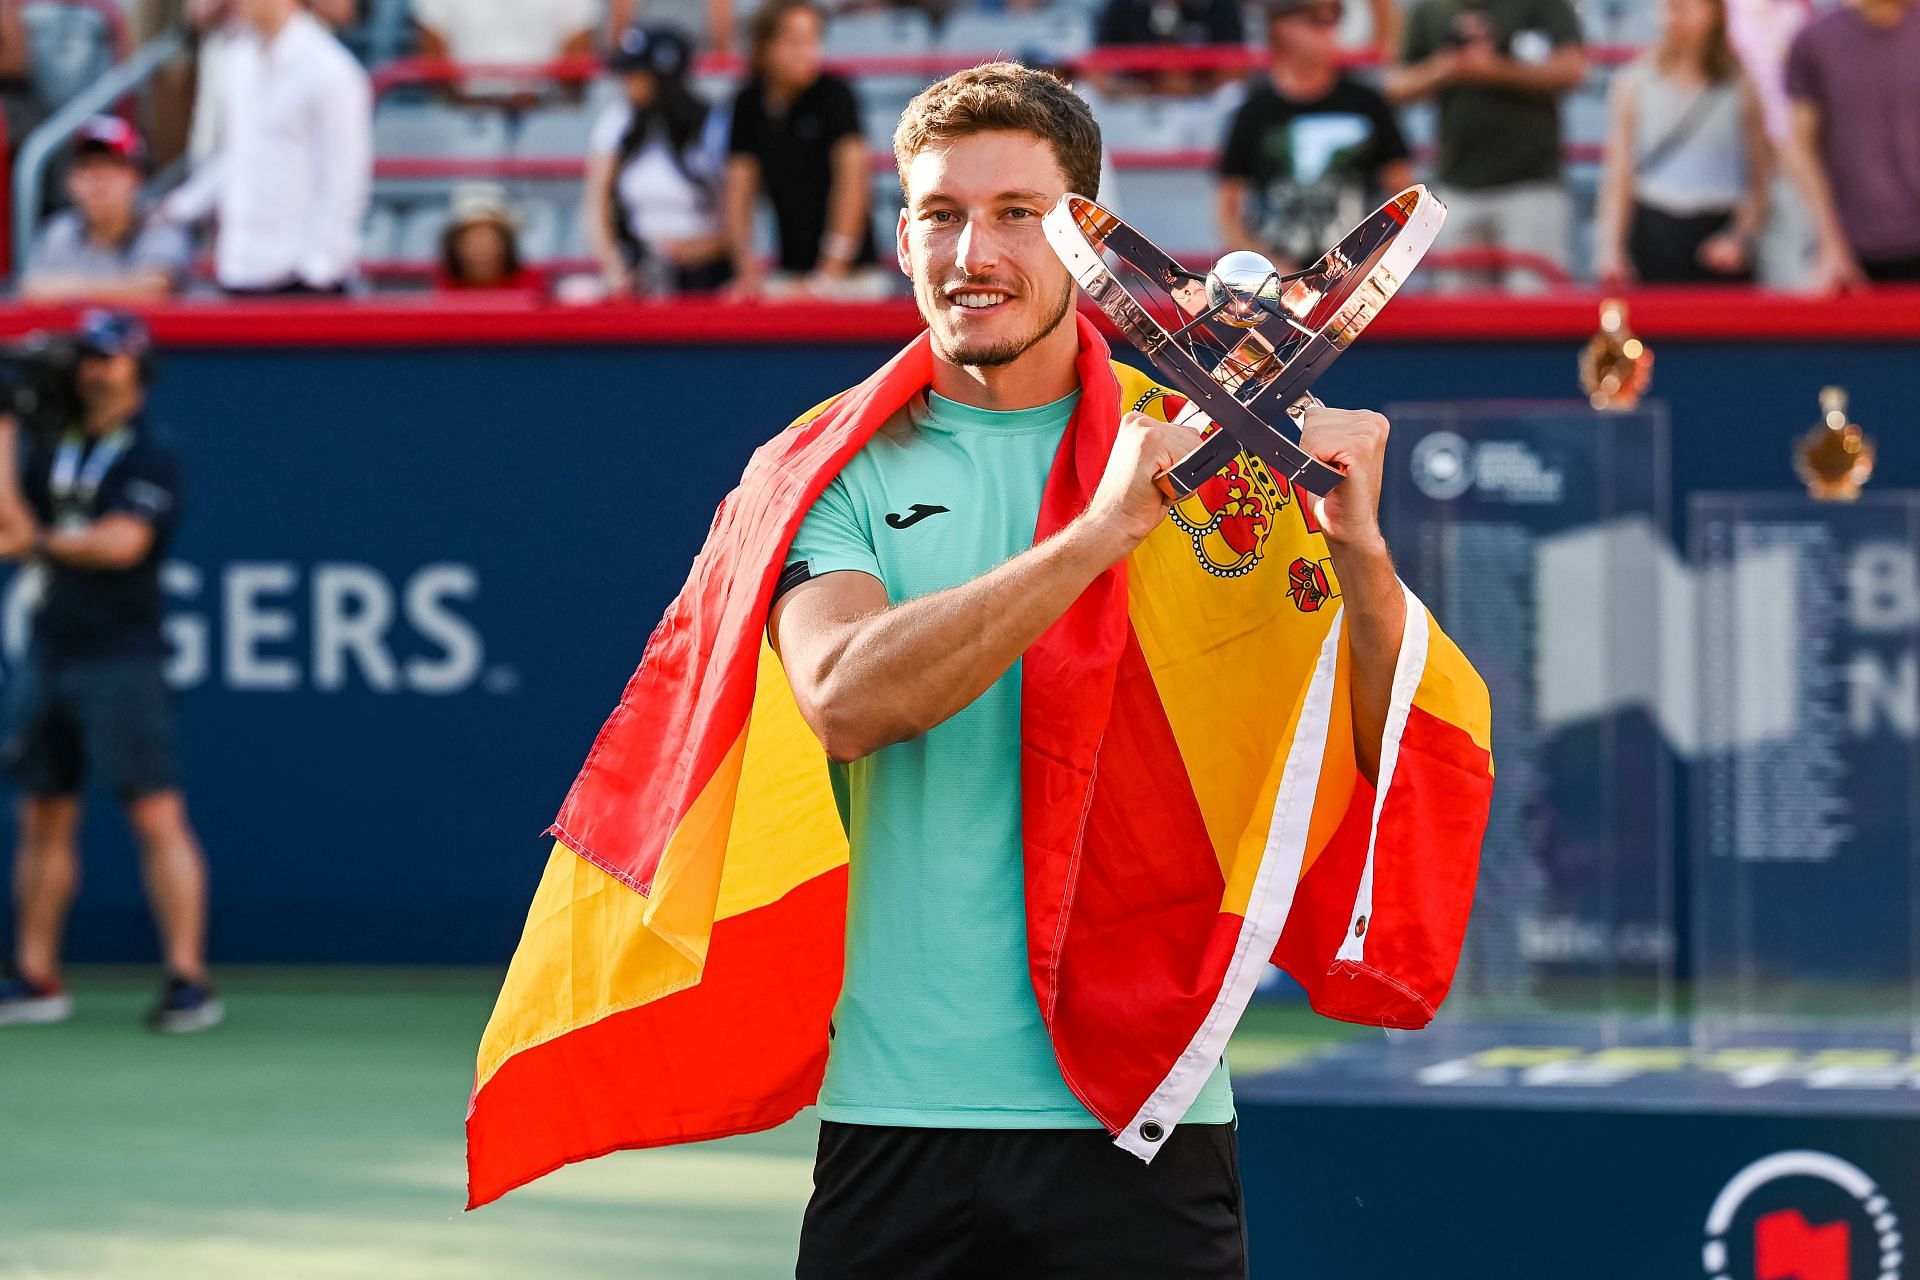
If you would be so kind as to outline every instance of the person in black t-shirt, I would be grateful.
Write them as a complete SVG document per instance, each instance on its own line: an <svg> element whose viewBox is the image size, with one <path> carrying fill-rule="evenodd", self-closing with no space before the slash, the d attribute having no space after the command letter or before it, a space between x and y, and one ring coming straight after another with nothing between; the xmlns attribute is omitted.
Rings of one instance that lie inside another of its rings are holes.
<svg viewBox="0 0 1920 1280"><path fill-rule="evenodd" d="M828 297L876 296L887 291L888 281L879 271L870 215L868 157L854 93L845 81L821 69L822 12L809 0L771 0L753 18L750 77L733 102L726 191L726 218L736 275L730 292L745 296L802 289ZM771 201L776 220L778 277L768 280L753 244L753 209L761 189Z"/></svg>
<svg viewBox="0 0 1920 1280"><path fill-rule="evenodd" d="M77 879L80 790L89 768L103 777L124 805L140 849L144 875L164 947L167 981L148 1022L157 1031L195 1031L217 1024L222 1013L205 968L206 869L182 796L170 691L165 683L160 571L179 516L181 479L177 454L143 412L150 344L144 325L132 317L93 311L82 323L76 384L80 418L58 436L21 442L13 419L0 417L0 556L27 561L43 582L29 658L7 683L6 761L23 788L16 853L16 955L0 984L0 1024L61 1021L72 1009L58 976L59 938Z"/></svg>
<svg viewBox="0 0 1920 1280"><path fill-rule="evenodd" d="M1267 255L1285 271L1308 266L1384 201L1413 183L1410 153L1392 110L1380 94L1342 74L1334 35L1342 16L1341 0L1274 0L1268 10L1269 73L1254 85L1231 122L1219 166L1218 215L1222 240L1226 250L1251 249Z"/></svg>

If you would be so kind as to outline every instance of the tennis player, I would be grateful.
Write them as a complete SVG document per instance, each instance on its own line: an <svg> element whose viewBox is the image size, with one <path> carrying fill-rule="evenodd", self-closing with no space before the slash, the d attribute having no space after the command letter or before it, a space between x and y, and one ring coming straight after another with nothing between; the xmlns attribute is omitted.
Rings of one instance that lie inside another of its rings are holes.
<svg viewBox="0 0 1920 1280"><path fill-rule="evenodd" d="M905 197L896 250L933 340L932 388L868 442L814 503L788 553L768 629L802 715L827 749L851 844L844 976L817 1110L823 1123L796 1271L801 1280L1027 1276L1223 1280L1248 1274L1232 1089L1222 1060L1150 1164L1119 1148L1062 1077L1030 976L1022 870L1021 657L1095 580L1167 521L1171 504L1155 478L1197 443L1193 433L1140 412L1127 413L1092 504L1057 535L1033 545L1045 482L1080 396L1075 285L1042 234L1042 217L1065 192L1098 196L1101 134L1085 102L1049 75L1002 62L963 71L923 91L906 110L894 140ZM1307 414L1302 445L1348 477L1313 513L1330 552L1350 648L1352 736L1363 774L1375 775L1408 608L1376 519L1388 423L1376 413L1325 408Z"/></svg>

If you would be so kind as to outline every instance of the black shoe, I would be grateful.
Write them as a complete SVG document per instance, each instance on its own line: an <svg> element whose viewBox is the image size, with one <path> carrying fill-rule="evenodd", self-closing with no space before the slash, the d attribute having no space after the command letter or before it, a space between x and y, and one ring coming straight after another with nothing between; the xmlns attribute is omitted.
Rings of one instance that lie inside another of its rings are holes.
<svg viewBox="0 0 1920 1280"><path fill-rule="evenodd" d="M224 1008L210 984L193 982L173 974L164 988L159 1001L147 1015L147 1026L155 1032L175 1034L196 1032L208 1029L218 1024L224 1016Z"/></svg>
<svg viewBox="0 0 1920 1280"><path fill-rule="evenodd" d="M36 983L10 970L0 981L0 1026L57 1023L71 1017L72 999L58 983Z"/></svg>

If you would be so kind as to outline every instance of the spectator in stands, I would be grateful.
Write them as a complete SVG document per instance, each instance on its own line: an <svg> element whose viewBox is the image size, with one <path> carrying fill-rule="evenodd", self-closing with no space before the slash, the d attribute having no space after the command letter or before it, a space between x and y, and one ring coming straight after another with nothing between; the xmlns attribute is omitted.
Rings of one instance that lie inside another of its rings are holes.
<svg viewBox="0 0 1920 1280"><path fill-rule="evenodd" d="M1761 104L1727 40L1725 0L1666 0L1659 43L1617 74L1610 87L1609 122L1595 236L1595 276L1603 283L1751 283L1756 245L1766 217L1770 159Z"/></svg>
<svg viewBox="0 0 1920 1280"><path fill-rule="evenodd" d="M412 15L420 30L422 55L471 64L523 65L543 64L567 57L583 58L590 55L597 7L593 0L412 0ZM467 98L533 100L537 95L528 92L525 83L490 77L469 77L459 82L460 93Z"/></svg>
<svg viewBox="0 0 1920 1280"><path fill-rule="evenodd" d="M372 164L370 82L363 68L327 29L295 0L236 0L247 29L224 56L218 83L210 87L221 97L216 153L161 206L168 218L191 224L217 211L216 276L223 290L240 295L336 294L345 292L356 275L361 229L368 205Z"/></svg>
<svg viewBox="0 0 1920 1280"><path fill-rule="evenodd" d="M520 241L520 218L503 187L493 182L466 182L456 187L451 197L447 223L441 238L441 263L438 282L440 288L455 291L503 290L544 291L545 283L542 274L522 261Z"/></svg>
<svg viewBox="0 0 1920 1280"><path fill-rule="evenodd" d="M1239 0L1108 0L1097 21L1095 40L1101 46L1145 46L1178 47L1240 45L1245 43L1244 18ZM1172 95L1199 93L1213 88L1232 75L1232 71L1199 71L1179 67L1149 74L1097 72L1089 77L1098 91L1111 97L1146 91Z"/></svg>
<svg viewBox="0 0 1920 1280"><path fill-rule="evenodd" d="M1571 202L1562 177L1559 100L1581 84L1587 67L1578 17L1568 0L1420 0L1409 14L1401 64L1387 74L1385 86L1389 100L1402 104L1434 97L1438 110L1437 186L1450 207L1444 246L1527 253L1543 258L1564 273L1570 257ZM1501 271L1482 276L1484 283L1499 284ZM1507 272L1509 281L1526 278Z"/></svg>
<svg viewBox="0 0 1920 1280"><path fill-rule="evenodd" d="M184 17L196 40L194 75L196 83L186 145L187 158L196 167L214 154L220 133L221 100L215 88L220 82L222 62L236 41L248 38L248 27L238 14L237 0L185 0ZM303 0L315 18L336 34L357 20L357 0Z"/></svg>
<svg viewBox="0 0 1920 1280"><path fill-rule="evenodd" d="M823 13L811 0L770 0L755 16L751 30L750 78L734 99L725 203L726 229L736 274L732 288L739 296L804 289L824 297L874 296L885 291L888 283L875 268L877 257L869 213L868 153L853 92L846 82L822 70ZM762 189L771 201L777 226L777 275L769 281L754 250L753 209Z"/></svg>
<svg viewBox="0 0 1920 1280"><path fill-rule="evenodd" d="M181 229L149 217L139 201L145 148L134 127L118 117L98 116L86 121L78 131L66 179L71 207L54 215L36 236L22 280L21 295L36 299L88 298L138 300L161 298L177 289L189 264L191 244Z"/></svg>
<svg viewBox="0 0 1920 1280"><path fill-rule="evenodd" d="M667 26L690 34L698 48L727 53L735 48L736 24L732 0L609 0L607 30L609 47L616 43L621 35L635 25Z"/></svg>
<svg viewBox="0 0 1920 1280"><path fill-rule="evenodd" d="M1231 120L1219 168L1218 213L1224 247L1260 251L1288 271L1309 265L1390 195L1413 184L1410 152L1391 109L1381 94L1342 73L1335 34L1342 17L1342 0L1271 0L1268 10L1269 68Z"/></svg>
<svg viewBox="0 0 1920 1280"><path fill-rule="evenodd" d="M671 27L629 27L609 55L608 65L625 87L625 99L609 105L593 126L582 217L610 296L631 294L641 281L672 292L708 293L723 287L734 275L730 244L723 233L719 211L727 168L728 122L725 111L713 109L696 94L688 81L693 51L689 38Z"/></svg>
<svg viewBox="0 0 1920 1280"><path fill-rule="evenodd" d="M1788 57L1787 88L1791 103L1791 134L1785 150L1789 170L1801 192L1816 233L1818 283L1827 290L1858 287L1870 282L1920 281L1920 0L1849 0L1846 5L1815 18L1794 41Z"/></svg>

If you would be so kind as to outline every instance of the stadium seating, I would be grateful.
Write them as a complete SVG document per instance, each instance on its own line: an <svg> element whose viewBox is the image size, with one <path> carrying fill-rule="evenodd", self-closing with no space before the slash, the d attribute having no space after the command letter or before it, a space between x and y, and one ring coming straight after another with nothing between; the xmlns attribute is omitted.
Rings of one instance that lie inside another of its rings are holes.
<svg viewBox="0 0 1920 1280"><path fill-rule="evenodd" d="M522 156L555 156L584 155L588 148L589 137L597 113L585 107L556 106L529 113L521 120L513 140L514 154Z"/></svg>
<svg viewBox="0 0 1920 1280"><path fill-rule="evenodd" d="M1085 13L1064 7L1028 11L992 13L976 10L962 10L949 17L941 30L939 44L943 52L970 57L1002 56L1040 62L1055 62L1078 55L1093 45L1092 21Z"/></svg>
<svg viewBox="0 0 1920 1280"><path fill-rule="evenodd" d="M432 87L404 74L386 78L375 114L375 150L382 164L364 237L366 258L376 263L412 263L416 275L430 265L451 186L467 176L504 181L526 217L524 248L532 261L585 263L579 216L579 184L593 122L623 91L612 77L597 78L572 97L521 110L455 105L435 96ZM899 192L884 160L901 110L943 65L1000 55L1070 65L1091 48L1100 0L1057 0L1039 9L1011 10L995 0L975 0L936 22L919 9L864 10L836 15L827 32L828 57L847 72L860 95L862 128L875 153L874 205L877 230L887 231ZM1092 93L1116 173L1106 192L1147 234L1179 251L1203 251L1212 237L1212 161L1245 88L1233 82L1216 94L1194 99L1144 97L1104 100ZM55 105L113 65L120 33L109 0L28 0L22 9L32 44L36 89L45 102ZM1587 241L1612 66L1600 66L1564 106L1564 123L1580 243ZM1587 35L1598 44L1643 41L1654 33L1656 7L1648 0L1602 0L1580 7ZM408 0L373 0L357 44L377 60L404 56L411 48ZM1401 112L1404 129L1422 164L1430 159L1434 132L1433 109L1423 104ZM723 103L737 84L738 64L704 66L696 84L710 100ZM1365 39L1371 19L1365 4L1351 3L1341 34L1350 42ZM1247 31L1261 30L1256 14Z"/></svg>
<svg viewBox="0 0 1920 1280"><path fill-rule="evenodd" d="M933 25L925 15L915 10L904 9L849 14L837 19L828 29L827 50L831 57L841 58L887 55L911 55L924 53L934 47Z"/></svg>
<svg viewBox="0 0 1920 1280"><path fill-rule="evenodd" d="M383 105L374 115L374 145L377 156L488 158L507 154L510 138L505 115L496 111L431 103L418 105L398 104Z"/></svg>

